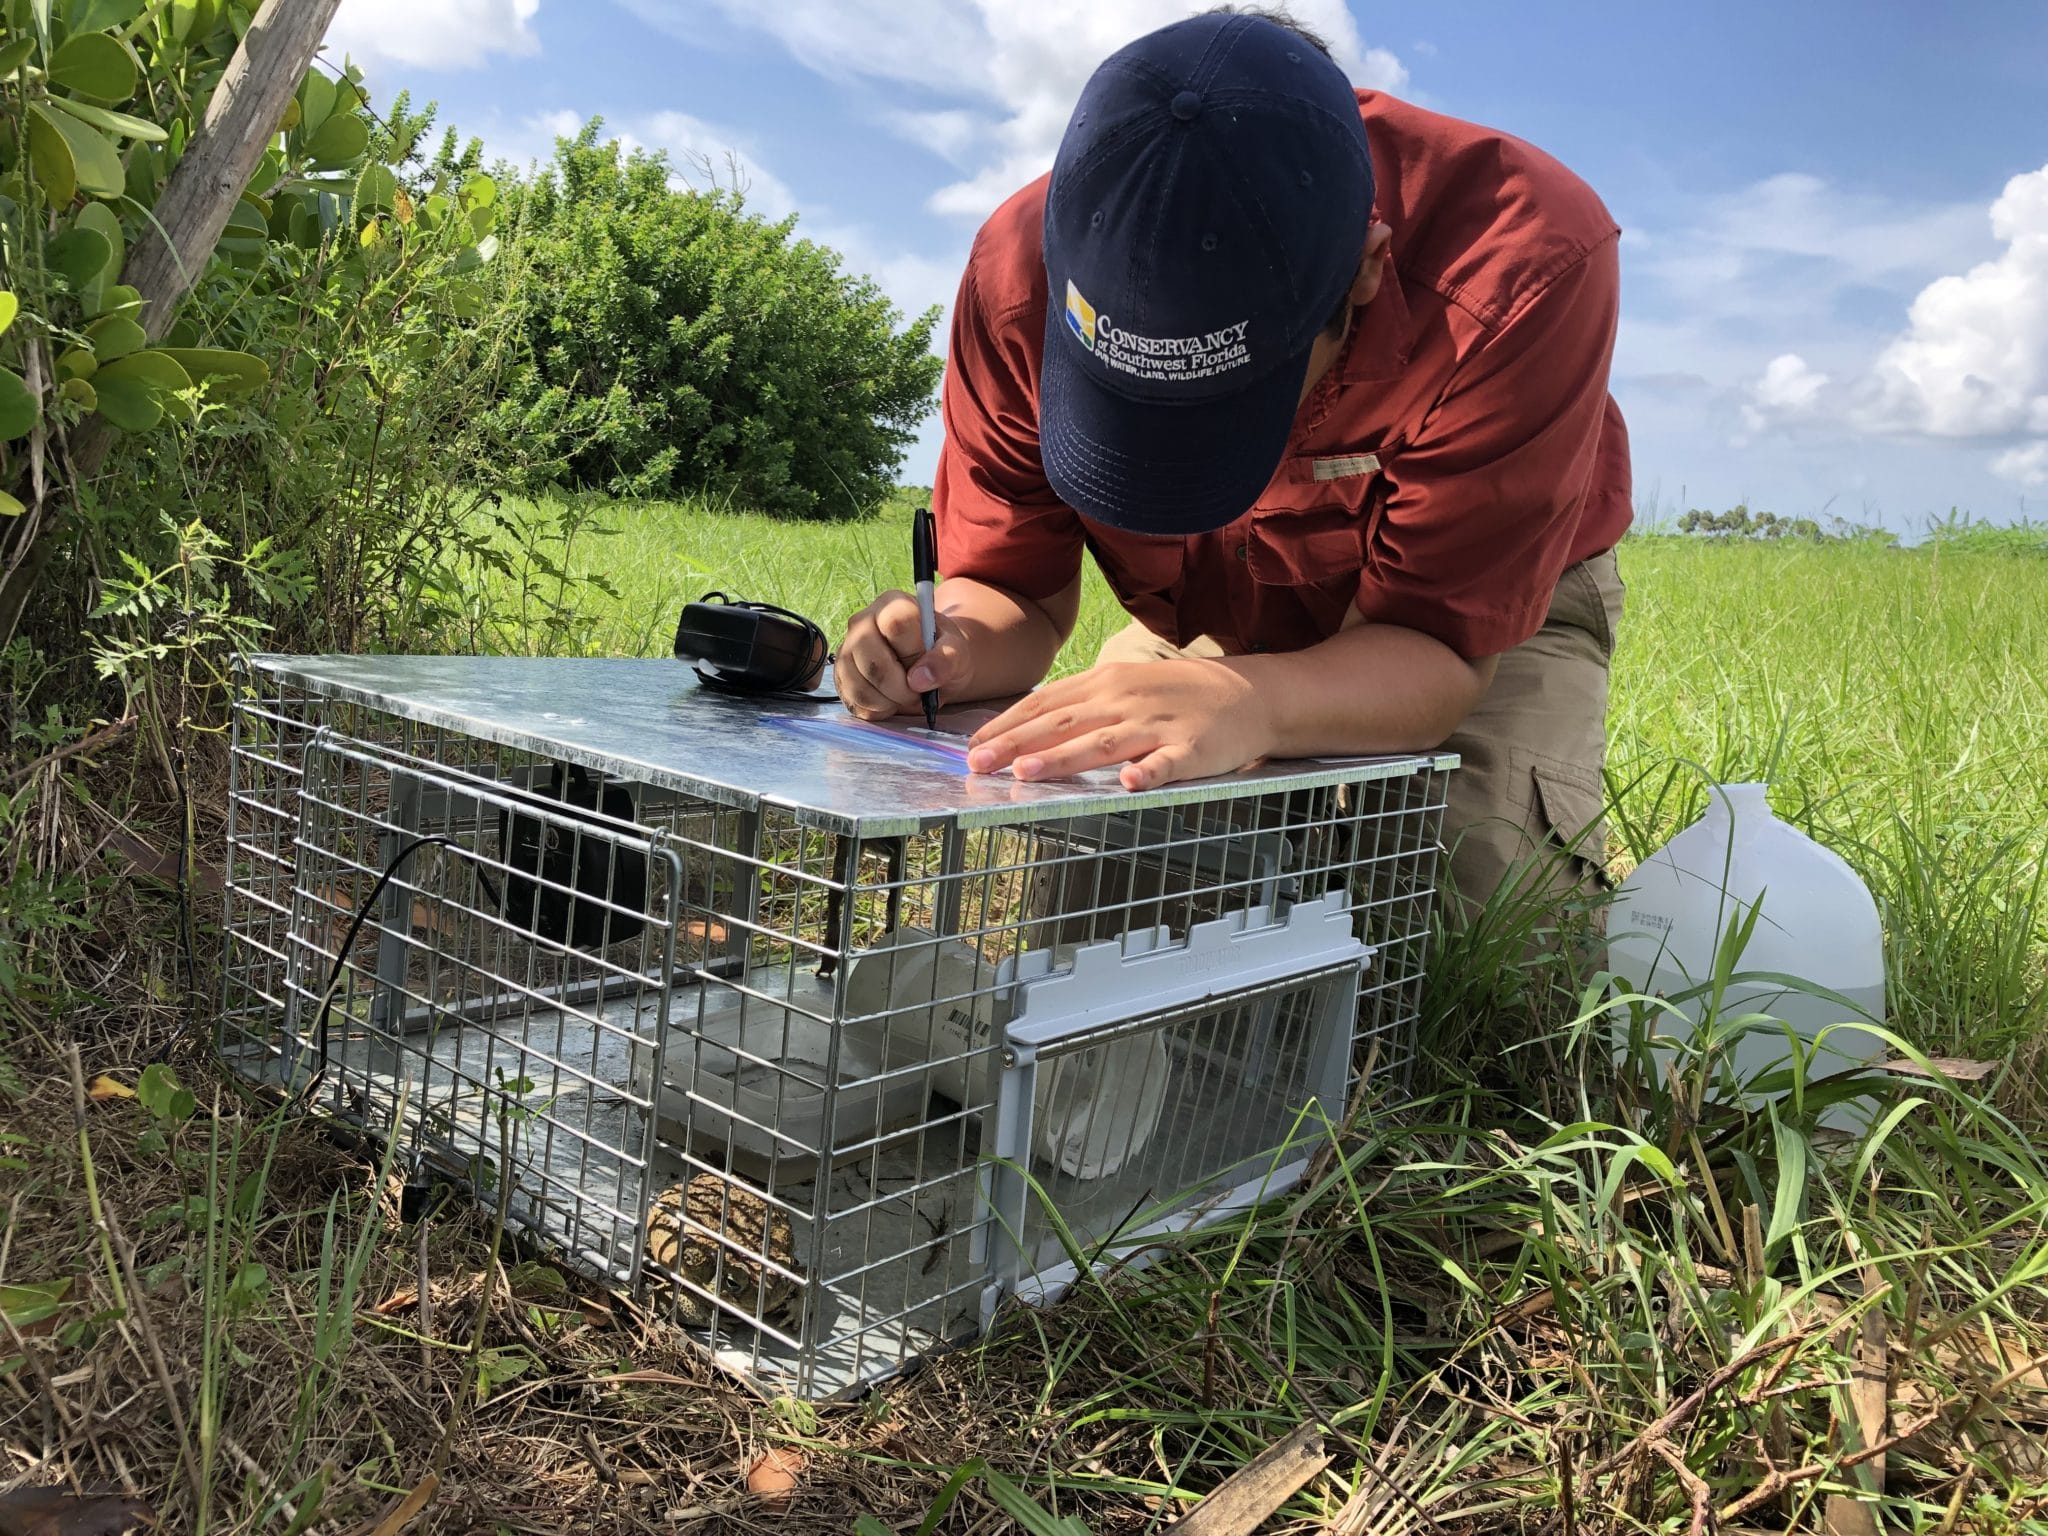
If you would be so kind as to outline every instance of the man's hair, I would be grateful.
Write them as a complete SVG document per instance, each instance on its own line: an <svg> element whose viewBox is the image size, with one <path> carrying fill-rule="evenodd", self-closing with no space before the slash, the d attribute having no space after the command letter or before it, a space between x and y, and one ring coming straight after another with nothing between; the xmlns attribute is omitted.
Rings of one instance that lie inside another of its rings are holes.
<svg viewBox="0 0 2048 1536"><path fill-rule="evenodd" d="M1226 3L1213 6L1203 14L1245 16L1265 21L1289 31L1327 57L1333 58L1332 50L1324 38L1299 22L1283 7Z"/></svg>

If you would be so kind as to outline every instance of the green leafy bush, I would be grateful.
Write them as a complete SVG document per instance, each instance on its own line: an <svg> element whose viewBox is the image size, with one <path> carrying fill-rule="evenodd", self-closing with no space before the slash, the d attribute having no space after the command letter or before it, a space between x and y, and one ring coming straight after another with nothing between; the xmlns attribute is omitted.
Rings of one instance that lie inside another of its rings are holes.
<svg viewBox="0 0 2048 1536"><path fill-rule="evenodd" d="M842 518L866 514L890 491L902 451L931 409L941 363L930 353L937 308L898 330L899 315L870 280L848 274L832 250L793 235L794 219L772 222L746 212L739 195L678 188L667 158L600 142L595 120L575 138L558 141L555 163L519 198L532 275L525 366L507 409L537 414L584 439L568 456L569 480L580 486L645 497L700 492L793 518Z"/></svg>

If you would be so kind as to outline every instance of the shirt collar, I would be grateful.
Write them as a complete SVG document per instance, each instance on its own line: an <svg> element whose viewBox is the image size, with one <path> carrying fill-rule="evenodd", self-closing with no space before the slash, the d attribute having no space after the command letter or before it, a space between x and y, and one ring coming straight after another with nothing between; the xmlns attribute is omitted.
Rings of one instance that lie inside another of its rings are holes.
<svg viewBox="0 0 2048 1536"><path fill-rule="evenodd" d="M1359 315L1350 341L1333 372L1345 384L1381 381L1395 377L1407 363L1413 344L1411 315L1392 251L1386 255L1379 291Z"/></svg>

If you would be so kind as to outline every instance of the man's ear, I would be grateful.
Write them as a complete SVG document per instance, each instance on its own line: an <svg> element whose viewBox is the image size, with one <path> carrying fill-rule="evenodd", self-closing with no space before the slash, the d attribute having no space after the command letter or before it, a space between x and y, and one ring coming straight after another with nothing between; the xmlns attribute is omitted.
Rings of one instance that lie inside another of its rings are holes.
<svg viewBox="0 0 2048 1536"><path fill-rule="evenodd" d="M1354 307L1366 305L1377 295L1385 268L1385 259L1391 243L1391 227L1382 223L1375 223L1369 227L1364 252L1350 291L1351 301Z"/></svg>

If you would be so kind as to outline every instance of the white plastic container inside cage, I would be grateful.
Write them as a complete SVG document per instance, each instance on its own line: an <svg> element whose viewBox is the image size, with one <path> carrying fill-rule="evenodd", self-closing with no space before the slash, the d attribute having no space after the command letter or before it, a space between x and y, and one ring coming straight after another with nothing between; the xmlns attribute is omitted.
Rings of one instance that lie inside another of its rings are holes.
<svg viewBox="0 0 2048 1536"><path fill-rule="evenodd" d="M943 939L926 928L891 930L853 959L846 982L846 1035L853 1051L892 1070L911 1069L914 1089L927 1079L932 1089L963 1107L993 1105L1001 1064L998 1058L1019 977L1042 975L1073 962L1078 946L1068 943L992 963L964 939ZM1056 1078L1048 1074L1040 1091L1048 1110L1056 1092L1071 1113L1040 1116L1048 1135L1034 1151L1063 1172L1080 1179L1103 1178L1144 1149L1164 1102L1167 1065L1162 1044L1154 1036L1135 1036L1089 1053ZM1172 943L1169 929L1134 930L1121 940L1121 952L1135 956ZM1055 1144L1052 1127L1073 1124L1077 1112L1081 1127Z"/></svg>
<svg viewBox="0 0 2048 1536"><path fill-rule="evenodd" d="M860 1037L833 1024L834 982L811 971L785 965L754 969L738 984L707 977L677 995L664 1051L663 1086L655 1098L657 1133L664 1140L761 1182L807 1178L818 1171L821 1152L833 1152L835 1161L857 1154L870 1139L921 1119L927 1105L921 1085L910 1078L883 1078L885 1063ZM646 1092L646 1062L639 1064L637 1087Z"/></svg>

